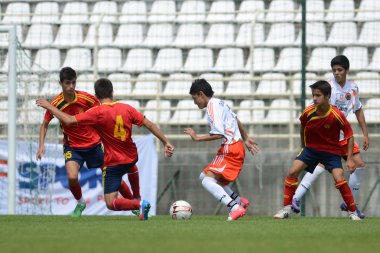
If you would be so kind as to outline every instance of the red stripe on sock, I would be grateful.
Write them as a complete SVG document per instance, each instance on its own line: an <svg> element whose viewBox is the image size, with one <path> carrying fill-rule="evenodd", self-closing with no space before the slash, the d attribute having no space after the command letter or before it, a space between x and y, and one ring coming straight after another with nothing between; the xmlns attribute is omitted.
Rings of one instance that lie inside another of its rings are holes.
<svg viewBox="0 0 380 253"><path fill-rule="evenodd" d="M291 205L293 197L297 188L298 184L298 179L296 178L285 177L284 188L284 198L283 202L284 206Z"/></svg>
<svg viewBox="0 0 380 253"><path fill-rule="evenodd" d="M121 182L121 187L120 185L119 191L122 196L127 199L132 199L133 197L131 191L129 187L125 182L123 179Z"/></svg>
<svg viewBox="0 0 380 253"><path fill-rule="evenodd" d="M77 200L81 199L82 195L81 187L79 183L74 184L76 185L69 185L69 188L73 195L76 200Z"/></svg>
<svg viewBox="0 0 380 253"><path fill-rule="evenodd" d="M356 207L352 193L350 188L347 183L346 179L343 179L335 184L336 188L340 191L342 197L347 206L347 209L352 212L356 211Z"/></svg>
<svg viewBox="0 0 380 253"><path fill-rule="evenodd" d="M141 199L140 192L139 180L139 176L138 167L135 165L128 174L128 179L130 183L132 190L133 194L133 198L136 199Z"/></svg>
<svg viewBox="0 0 380 253"><path fill-rule="evenodd" d="M111 210L118 211L137 210L140 208L140 201L138 200L131 200L123 198L116 198L118 199L114 199L111 206L113 209Z"/></svg>

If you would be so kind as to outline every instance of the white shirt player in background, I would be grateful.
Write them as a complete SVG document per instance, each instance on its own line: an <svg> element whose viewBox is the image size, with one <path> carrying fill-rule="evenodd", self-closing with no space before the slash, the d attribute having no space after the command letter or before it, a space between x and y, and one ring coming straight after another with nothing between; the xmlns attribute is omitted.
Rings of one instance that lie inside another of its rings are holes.
<svg viewBox="0 0 380 253"><path fill-rule="evenodd" d="M369 142L366 122L360 99L358 86L355 82L346 79L349 71L349 61L347 57L343 55L338 55L331 60L331 65L334 78L328 80L332 88L330 103L334 105L348 117L349 113L354 113L362 130L363 136L363 141L362 148L365 152L369 146ZM313 173L306 173L297 189L293 199L292 210L297 213L300 211L300 200L315 181L320 174L325 171L323 165L319 164L315 169ZM349 185L354 197L355 203L358 203L358 195L363 169L365 164L360 152L359 145L355 143L353 158L356 166L354 171L350 171L351 173L349 180ZM344 202L340 205L341 211L347 211L347 207ZM365 216L357 206L358 216L363 219ZM341 139L342 147L346 147L346 141L341 134ZM345 151L343 151L342 156L346 156Z"/></svg>
<svg viewBox="0 0 380 253"><path fill-rule="evenodd" d="M201 109L207 108L207 118L211 129L208 135L198 136L192 128L185 128L184 133L190 135L193 141L206 141L221 140L221 146L218 151L213 160L203 171L200 175L200 179L204 188L218 200L230 209L228 220L230 221L238 219L246 214L246 209L249 204L248 200L237 195L229 186L230 183L235 181L241 170L244 162L245 154L245 145L252 155L259 150L257 144L253 138L247 136L243 126L229 106L222 100L217 98L213 98L214 93L210 84L204 79L196 79L191 85L190 92L195 104Z"/></svg>

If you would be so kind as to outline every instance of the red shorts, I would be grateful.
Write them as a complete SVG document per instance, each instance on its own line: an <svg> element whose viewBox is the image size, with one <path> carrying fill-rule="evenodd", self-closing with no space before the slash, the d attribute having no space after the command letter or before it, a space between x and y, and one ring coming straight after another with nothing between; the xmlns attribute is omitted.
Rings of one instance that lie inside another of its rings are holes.
<svg viewBox="0 0 380 253"><path fill-rule="evenodd" d="M242 141L235 142L237 143L226 145L222 145L218 151L212 162L204 169L205 175L209 171L222 176L220 182L226 185L236 180L242 168L244 162L245 154L245 147Z"/></svg>
<svg viewBox="0 0 380 253"><path fill-rule="evenodd" d="M348 144L347 140L344 140L340 142L340 147L341 145L342 152L341 156L346 157L347 157L348 153L348 147L347 143ZM354 145L353 154L355 154L360 153L360 149L357 143L355 141Z"/></svg>

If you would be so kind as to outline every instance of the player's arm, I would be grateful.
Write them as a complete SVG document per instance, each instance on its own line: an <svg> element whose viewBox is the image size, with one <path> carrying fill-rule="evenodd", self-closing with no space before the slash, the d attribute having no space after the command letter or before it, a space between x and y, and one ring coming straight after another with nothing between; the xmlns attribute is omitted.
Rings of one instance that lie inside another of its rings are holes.
<svg viewBox="0 0 380 253"><path fill-rule="evenodd" d="M363 136L363 144L362 149L366 151L368 149L369 145L369 139L368 134L366 121L365 120L364 112L361 107L360 109L355 112L356 117L359 124L362 130Z"/></svg>
<svg viewBox="0 0 380 253"><path fill-rule="evenodd" d="M209 134L201 136L198 136L192 128L185 128L184 131L184 133L189 135L192 139L192 140L197 142L206 141L211 141L221 139L225 136L217 134Z"/></svg>
<svg viewBox="0 0 380 253"><path fill-rule="evenodd" d="M45 99L44 98L40 98L36 100L36 103L37 105L46 109L59 119L60 121L66 125L72 125L77 124L77 120L76 120L75 116L70 115L63 112L58 109L50 103Z"/></svg>
<svg viewBox="0 0 380 253"><path fill-rule="evenodd" d="M348 151L347 156L346 167L348 171L354 171L355 169L355 163L353 159L354 141L354 136L351 137L347 139Z"/></svg>
<svg viewBox="0 0 380 253"><path fill-rule="evenodd" d="M245 144L247 148L250 152L253 155L259 151L258 145L253 138L247 135L244 127L238 118L237 119L238 127L241 135Z"/></svg>
<svg viewBox="0 0 380 253"><path fill-rule="evenodd" d="M173 155L175 147L174 149L174 147L169 141L162 131L152 122L149 119L145 118L143 120L143 125L154 135L163 143L165 150L164 149L165 155L165 157L170 157Z"/></svg>
<svg viewBox="0 0 380 253"><path fill-rule="evenodd" d="M45 119L44 119L40 127L39 138L39 148L36 155L36 160L41 160L41 158L44 154L45 153L44 144L45 139L48 128L49 123L50 122Z"/></svg>

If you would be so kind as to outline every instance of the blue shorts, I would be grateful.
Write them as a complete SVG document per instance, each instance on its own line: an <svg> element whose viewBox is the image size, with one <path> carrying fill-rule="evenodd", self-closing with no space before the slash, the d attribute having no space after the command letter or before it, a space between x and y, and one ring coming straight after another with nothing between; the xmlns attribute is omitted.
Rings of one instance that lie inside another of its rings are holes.
<svg viewBox="0 0 380 253"><path fill-rule="evenodd" d="M324 165L326 170L330 171L335 168L342 168L342 164L341 157L340 155L333 154L326 152L319 151L307 147L303 147L295 159L296 160L300 160L304 162L308 167L304 169L312 174L316 166L320 163Z"/></svg>
<svg viewBox="0 0 380 253"><path fill-rule="evenodd" d="M64 146L64 152L65 164L69 161L74 161L78 163L80 167L82 167L84 163L85 162L86 162L87 168L101 168L103 167L104 159L104 153L101 144L99 144L91 148L76 148L68 147Z"/></svg>
<svg viewBox="0 0 380 253"><path fill-rule="evenodd" d="M134 167L135 163L132 163L128 164L120 165L104 167L103 170L102 181L104 192L104 194L106 194L114 192L118 192L120 188L123 175L127 173Z"/></svg>

